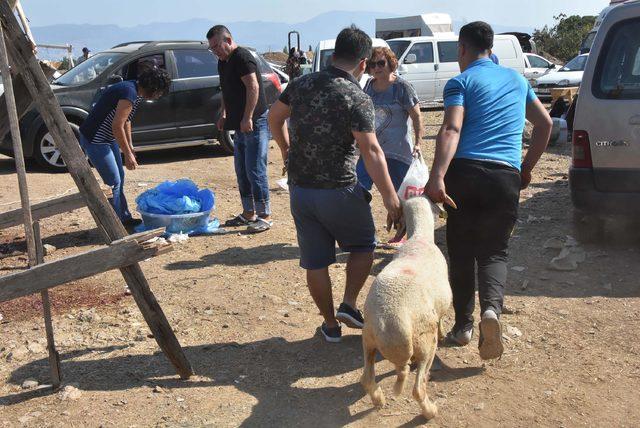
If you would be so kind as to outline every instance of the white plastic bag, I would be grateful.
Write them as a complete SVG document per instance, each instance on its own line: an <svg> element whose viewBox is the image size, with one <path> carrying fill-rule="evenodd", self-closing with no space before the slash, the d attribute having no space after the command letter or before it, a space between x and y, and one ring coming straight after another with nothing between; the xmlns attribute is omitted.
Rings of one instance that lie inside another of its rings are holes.
<svg viewBox="0 0 640 428"><path fill-rule="evenodd" d="M400 199L405 201L413 197L422 195L425 187L429 178L429 173L428 168L423 159L421 154L416 155L413 160L413 161L398 191L398 195Z"/></svg>

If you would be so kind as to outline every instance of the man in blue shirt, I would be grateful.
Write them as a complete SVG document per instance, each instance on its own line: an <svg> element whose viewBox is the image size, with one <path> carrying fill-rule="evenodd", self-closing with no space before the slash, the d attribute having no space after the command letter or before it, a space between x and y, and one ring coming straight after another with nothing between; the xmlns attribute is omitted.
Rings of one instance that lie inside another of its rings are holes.
<svg viewBox="0 0 640 428"><path fill-rule="evenodd" d="M476 262L481 312L479 347L481 359L499 358L503 351L501 327L499 319L503 303L507 272L507 252L509 238L517 218L520 190L529 186L532 170L545 150L553 123L544 107L536 97L526 79L515 71L495 64L490 58L494 35L490 26L482 21L464 25L459 34L458 59L462 73L448 82L444 90L445 118L437 137L434 163L425 192L434 202L445 202L450 197L457 205L457 209L447 207L447 244L450 261L450 276L455 314L455 324L448 336L449 340L461 346L470 343L473 333L473 313L475 304ZM522 134L526 117L534 126L531 145L522 162Z"/></svg>

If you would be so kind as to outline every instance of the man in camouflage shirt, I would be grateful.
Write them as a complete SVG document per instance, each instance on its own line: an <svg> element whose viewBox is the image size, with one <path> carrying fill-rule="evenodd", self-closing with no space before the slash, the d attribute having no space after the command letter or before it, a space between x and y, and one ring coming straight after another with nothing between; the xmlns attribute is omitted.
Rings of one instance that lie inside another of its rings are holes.
<svg viewBox="0 0 640 428"><path fill-rule="evenodd" d="M320 330L328 342L339 342L341 338L340 321L353 328L362 328L364 319L356 304L357 298L370 272L376 243L375 228L369 204L371 197L370 193L358 184L355 169L357 158L356 142L369 173L381 194L391 221L398 221L401 215L400 202L387 171L385 158L375 136L375 114L372 101L360 88L358 80L364 72L371 49L371 39L363 32L354 26L342 30L336 41L333 63L327 70L303 76L291 82L278 101L272 106L269 121L273 136L280 148L289 173L291 211L295 221L300 251L300 264L306 271L309 290L324 319ZM328 267L336 261L336 241L343 252L348 252L346 287L343 302L335 313ZM290 117L290 133L285 124Z"/></svg>

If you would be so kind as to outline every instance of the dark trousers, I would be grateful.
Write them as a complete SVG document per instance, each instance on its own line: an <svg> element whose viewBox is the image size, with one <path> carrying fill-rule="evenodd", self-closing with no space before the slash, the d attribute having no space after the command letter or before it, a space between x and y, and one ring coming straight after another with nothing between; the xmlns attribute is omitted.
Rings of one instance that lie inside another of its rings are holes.
<svg viewBox="0 0 640 428"><path fill-rule="evenodd" d="M447 192L457 204L457 210L447 207L448 214L446 234L449 255L450 281L453 294L453 303L455 311L455 328L470 328L473 324L473 314L475 302L476 263L481 313L488 309L493 309L499 316L502 308L507 276L507 256L508 242L516 221L519 202L520 184L520 173L515 169L498 163L460 159L453 159L445 178Z"/></svg>

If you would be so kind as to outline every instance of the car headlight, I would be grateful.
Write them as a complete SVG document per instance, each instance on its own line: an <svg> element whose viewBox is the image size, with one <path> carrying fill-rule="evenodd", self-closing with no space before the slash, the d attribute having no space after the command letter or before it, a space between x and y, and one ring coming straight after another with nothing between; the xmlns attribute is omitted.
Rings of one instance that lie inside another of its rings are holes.
<svg viewBox="0 0 640 428"><path fill-rule="evenodd" d="M560 80L557 84L559 86L569 86L570 82L568 79L562 79L564 80Z"/></svg>

